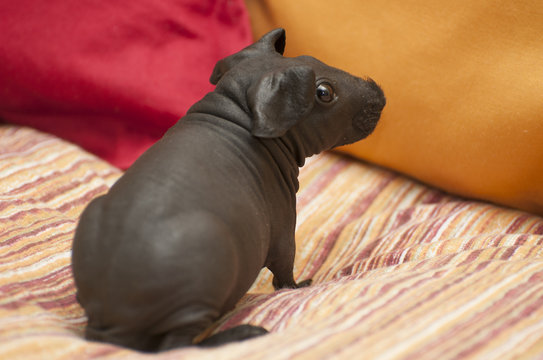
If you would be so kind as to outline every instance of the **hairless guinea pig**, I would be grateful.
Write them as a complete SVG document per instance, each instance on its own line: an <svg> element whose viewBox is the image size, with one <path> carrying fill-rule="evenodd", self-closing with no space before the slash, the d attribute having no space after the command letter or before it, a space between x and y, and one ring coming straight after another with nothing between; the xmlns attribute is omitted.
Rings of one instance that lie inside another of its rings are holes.
<svg viewBox="0 0 543 360"><path fill-rule="evenodd" d="M187 114L129 168L106 195L94 199L82 214L73 242L73 268L78 298L88 317L87 338L146 351L159 351L193 344L195 338L223 314L232 309L253 283L262 267L267 267L274 275L274 288L294 288L309 285L309 279L297 284L292 277L295 251L296 192L298 188L297 172L307 157L336 146L354 142L368 136L375 128L385 103L383 92L372 80L363 80L307 56L288 58L282 56L285 45L284 29L275 29L251 46L218 62L210 78L216 89L190 108ZM249 338L267 333L261 326L241 325L214 335L198 344L208 346Z"/></svg>

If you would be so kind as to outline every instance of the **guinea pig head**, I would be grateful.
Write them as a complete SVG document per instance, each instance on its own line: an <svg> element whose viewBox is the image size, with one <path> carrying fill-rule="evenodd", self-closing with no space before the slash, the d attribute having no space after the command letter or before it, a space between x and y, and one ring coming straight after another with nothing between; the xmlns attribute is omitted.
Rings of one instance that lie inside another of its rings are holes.
<svg viewBox="0 0 543 360"><path fill-rule="evenodd" d="M291 58L282 56L285 45L285 33L283 29L276 29L265 35L258 42L218 63L211 78L212 83L218 83L226 73L230 79L228 83L235 83L237 87L244 87L245 105L251 114L252 122L250 131L254 136L262 138L277 138L285 136L295 138L307 156L338 146L355 142L369 136L376 126L386 102L383 91L373 80L359 78L339 69L329 66L310 56L302 56ZM238 81L231 81L234 75Z"/></svg>

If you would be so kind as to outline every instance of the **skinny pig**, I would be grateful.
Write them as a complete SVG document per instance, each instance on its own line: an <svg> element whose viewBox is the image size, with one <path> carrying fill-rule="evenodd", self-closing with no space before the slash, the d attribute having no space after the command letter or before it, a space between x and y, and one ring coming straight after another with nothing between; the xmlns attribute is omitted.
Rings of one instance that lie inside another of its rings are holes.
<svg viewBox="0 0 543 360"><path fill-rule="evenodd" d="M209 80L217 87L189 109L186 115L132 165L105 195L94 199L83 212L75 234L73 246L73 267L78 299L88 316L87 339L109 342L144 351L159 351L193 344L195 338L226 312L231 310L252 284L264 266L274 274L274 288L294 288L309 285L310 280L297 284L293 278L293 264L295 253L296 194L298 187L297 173L307 157L337 146L355 142L368 136L376 125L386 101L382 91L371 79L364 80L329 66L309 56L284 58L285 34L284 29L276 29L263 36L258 42L218 62ZM250 338L267 332L259 326L241 325L204 339L199 345L214 345Z"/></svg>

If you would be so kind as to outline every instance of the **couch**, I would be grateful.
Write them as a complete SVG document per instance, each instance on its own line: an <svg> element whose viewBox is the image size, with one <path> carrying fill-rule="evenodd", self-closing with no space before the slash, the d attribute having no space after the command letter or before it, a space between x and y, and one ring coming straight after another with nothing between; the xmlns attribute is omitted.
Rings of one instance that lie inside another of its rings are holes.
<svg viewBox="0 0 543 360"><path fill-rule="evenodd" d="M76 299L70 263L72 237L81 211L92 198L108 191L131 159L98 150L49 128L55 116L81 122L91 134L94 130L85 117L87 106L101 106L100 115L116 98L85 104L74 100L75 89L90 78L78 77L69 94L33 93L36 108L23 113L29 102L6 101L9 87L5 81L0 114L6 122L0 125L0 359L67 359L71 358L162 359L534 359L543 358L543 218L523 201L508 201L506 197L489 197L475 189L455 191L433 175L429 178L412 168L398 168L394 158L385 159L374 150L391 139L385 135L395 121L411 120L398 118L398 100L389 96L390 109L369 147L345 149L343 153L329 152L308 159L300 174L300 189L297 195L297 211L295 279L313 278L313 285L302 289L273 291L270 273L264 268L248 293L233 310L222 317L207 334L245 323L264 326L271 334L252 340L209 349L192 347L151 355L107 344L87 341L83 336L86 318ZM274 25L269 18L289 25L295 48L303 51L295 23L289 24L289 17L265 2L249 2L255 35ZM51 110L61 97L73 107L57 112ZM137 111L120 109L121 121ZM242 9L243 26L248 30L248 14ZM122 104L128 108L132 100L125 96ZM157 109L143 114L152 117L160 113ZM385 82L392 94L401 91ZM426 171L437 166L428 159ZM104 84L110 93L116 87ZM77 124L68 130L77 134ZM170 114L161 126L172 121ZM85 91L94 87L85 82ZM532 177L524 186L533 186ZM494 180L482 177L481 182ZM151 141L146 137L143 146Z"/></svg>
<svg viewBox="0 0 543 360"><path fill-rule="evenodd" d="M542 358L543 351L543 218L528 213L450 195L389 170L338 154L326 153L309 159L300 174L301 187L298 195L297 256L295 266L295 279L313 278L313 285L304 289L272 291L270 272L263 270L250 291L231 312L222 317L211 332L246 323L261 325L272 331L267 336L214 349L185 348L155 355L159 359L316 359L321 358L362 359L481 359ZM107 190L122 173L119 169L59 138L26 127L1 125L0 134L0 359L150 358L144 354L107 344L87 341L82 337L87 318L75 298L75 289L70 266L71 242L80 212L91 199Z"/></svg>

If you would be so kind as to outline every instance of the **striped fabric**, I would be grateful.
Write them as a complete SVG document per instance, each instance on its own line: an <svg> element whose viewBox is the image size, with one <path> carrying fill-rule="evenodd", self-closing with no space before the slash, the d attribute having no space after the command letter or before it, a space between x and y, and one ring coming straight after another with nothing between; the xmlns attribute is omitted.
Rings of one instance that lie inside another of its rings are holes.
<svg viewBox="0 0 543 360"><path fill-rule="evenodd" d="M310 158L300 174L301 187L298 196L297 258L294 275L299 279L313 278L314 284L308 288L272 292L269 271L264 269L250 291L232 312L224 316L210 332L245 323L264 326L272 332L268 336L212 349L186 348L154 355L143 354L111 345L85 341L82 337L86 319L76 300L70 265L71 241L79 214L90 199L105 191L120 175L119 171L68 143L30 129L3 125L0 129L0 359L140 358L179 359L507 359L515 358L543 359L543 219L528 214L451 196L386 170L331 153Z"/></svg>

